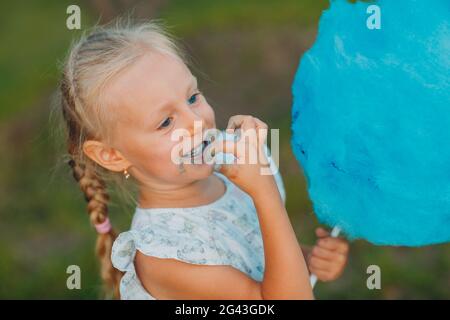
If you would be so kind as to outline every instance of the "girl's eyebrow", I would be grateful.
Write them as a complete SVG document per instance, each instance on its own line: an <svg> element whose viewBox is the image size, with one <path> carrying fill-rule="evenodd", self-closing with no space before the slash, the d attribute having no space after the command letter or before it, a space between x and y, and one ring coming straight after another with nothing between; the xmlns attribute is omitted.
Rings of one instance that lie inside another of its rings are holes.
<svg viewBox="0 0 450 320"><path fill-rule="evenodd" d="M196 88L198 84L197 82L197 78L194 76L192 76L191 81L187 88L186 92L189 93L192 89ZM164 110L168 108L173 104L171 103L173 102L169 101L164 103L157 109L156 113L160 113L164 111Z"/></svg>
<svg viewBox="0 0 450 320"><path fill-rule="evenodd" d="M194 89L192 88L196 88L198 84L197 79L195 76L192 76L191 84L190 85L188 89L188 91Z"/></svg>

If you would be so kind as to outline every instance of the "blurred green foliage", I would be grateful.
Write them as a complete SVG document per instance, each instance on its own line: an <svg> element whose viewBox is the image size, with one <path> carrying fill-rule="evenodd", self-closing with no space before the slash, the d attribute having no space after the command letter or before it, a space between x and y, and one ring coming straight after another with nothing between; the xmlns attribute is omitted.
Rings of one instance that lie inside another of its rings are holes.
<svg viewBox="0 0 450 320"><path fill-rule="evenodd" d="M62 139L55 134L55 122L48 121L58 78L58 63L62 61L72 40L76 39L82 31L66 30L66 7L74 2L64 1L25 1L3 2L0 11L0 36L2 40L0 57L0 298L66 298L89 299L101 298L101 283L94 254L95 234L89 224L83 197L61 157L64 148ZM301 54L313 43L319 15L327 6L327 0L249 0L193 1L174 0L161 2L151 16L164 19L195 59L202 89L215 109L219 126L223 126L231 114L253 114L265 120L273 128L280 128L280 166L287 192L287 207L296 232L301 243L314 243L313 229L318 225L308 198L302 173L290 150L290 85ZM449 244L420 248L375 247L363 241L356 241L352 245L350 262L344 276L336 282L317 285L316 296L322 299L341 298L345 299L450 298L450 249ZM119 201L120 197L111 190L113 201L110 208L112 221L121 231L128 228L133 212L133 206ZM83 29L96 23L103 9L87 1L80 1ZM372 264L380 265L382 272L382 290L369 291L366 287L366 267ZM66 289L66 267L72 264L80 265L82 272L82 290L71 290ZM139 13L138 0L134 11Z"/></svg>

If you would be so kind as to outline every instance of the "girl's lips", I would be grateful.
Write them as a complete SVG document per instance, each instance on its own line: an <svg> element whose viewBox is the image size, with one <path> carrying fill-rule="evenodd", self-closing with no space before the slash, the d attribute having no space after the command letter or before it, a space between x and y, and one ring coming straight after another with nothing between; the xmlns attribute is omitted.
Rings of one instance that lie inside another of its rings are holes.
<svg viewBox="0 0 450 320"><path fill-rule="evenodd" d="M211 143L211 139L205 139L207 140L203 140L202 143L192 149L191 150L191 151L181 156L184 158L195 158L203 153L203 152L207 146Z"/></svg>

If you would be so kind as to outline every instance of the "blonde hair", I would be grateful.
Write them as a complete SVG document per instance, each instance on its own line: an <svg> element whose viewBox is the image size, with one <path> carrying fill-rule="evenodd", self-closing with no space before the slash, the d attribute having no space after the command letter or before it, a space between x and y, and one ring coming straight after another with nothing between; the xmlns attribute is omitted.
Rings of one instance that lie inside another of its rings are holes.
<svg viewBox="0 0 450 320"><path fill-rule="evenodd" d="M169 55L188 64L187 58L159 22L153 20L148 22L134 23L118 21L114 26L96 26L89 34L73 44L64 63L59 87L60 91L62 112L66 129L67 147L70 159L69 164L73 171L73 175L85 197L90 220L93 225L104 222L108 217L108 203L109 199L105 181L111 179L120 184L123 180L123 176L105 169L86 156L82 148L84 141L92 139L108 141L110 134L107 123L110 119L108 117L107 106L103 98L103 90L110 80L150 51ZM105 234L98 234L96 252L100 262L101 276L109 290L112 290L115 297L119 297L119 285L122 273L113 267L111 260L111 249L117 233L113 230Z"/></svg>

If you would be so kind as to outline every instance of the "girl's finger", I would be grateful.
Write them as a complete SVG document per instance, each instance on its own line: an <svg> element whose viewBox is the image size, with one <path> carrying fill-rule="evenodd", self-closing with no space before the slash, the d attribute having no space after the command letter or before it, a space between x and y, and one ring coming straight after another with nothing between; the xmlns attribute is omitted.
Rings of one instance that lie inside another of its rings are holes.
<svg viewBox="0 0 450 320"><path fill-rule="evenodd" d="M268 125L259 119L258 118L254 118L254 120L256 124L257 136L258 140L258 144L260 145L265 143L267 138L268 129Z"/></svg>
<svg viewBox="0 0 450 320"><path fill-rule="evenodd" d="M315 230L315 232L317 237L322 238L327 237L331 234L323 228L320 227Z"/></svg>
<svg viewBox="0 0 450 320"><path fill-rule="evenodd" d="M267 129L268 127L268 125L264 122L258 118L254 117L253 118L258 125L258 127Z"/></svg>
<svg viewBox="0 0 450 320"><path fill-rule="evenodd" d="M310 259L310 267L317 269L323 270L324 271L328 271L331 269L330 265L330 261L313 256Z"/></svg>
<svg viewBox="0 0 450 320"><path fill-rule="evenodd" d="M318 246L341 253L342 254L347 254L348 250L348 243L344 240L336 238L327 237L321 239L317 242L317 246Z"/></svg>
<svg viewBox="0 0 450 320"><path fill-rule="evenodd" d="M244 115L237 115L230 117L230 118L228 122L227 129L233 130L240 127L245 118L251 117L252 116Z"/></svg>
<svg viewBox="0 0 450 320"><path fill-rule="evenodd" d="M349 251L349 244L346 240L342 239L336 239L338 240L339 248L337 251L345 255L347 255Z"/></svg>
<svg viewBox="0 0 450 320"><path fill-rule="evenodd" d="M234 130L238 125L238 119L243 116L233 116L229 118L227 126L227 130Z"/></svg>
<svg viewBox="0 0 450 320"><path fill-rule="evenodd" d="M254 130L256 134L256 123L253 117L249 116L243 118L240 127L242 132L243 131L250 130Z"/></svg>
<svg viewBox="0 0 450 320"><path fill-rule="evenodd" d="M336 251L331 251L321 247L317 246L315 246L312 250L311 252L312 256L313 256L330 261L333 261L338 258L336 256L341 254L334 252Z"/></svg>
<svg viewBox="0 0 450 320"><path fill-rule="evenodd" d="M259 140L259 130L265 130L261 134L261 136L265 142L267 136L267 132L268 126L264 122L257 118L247 115L238 115L230 117L226 131L230 133L234 132L234 130L238 128L242 128L242 130L247 130L251 129L255 131Z"/></svg>
<svg viewBox="0 0 450 320"><path fill-rule="evenodd" d="M263 122L256 118L249 116L244 118L243 117L242 122L240 127L241 133L241 138L244 136L251 141L248 141L253 144L259 145L260 129L264 129L265 124ZM265 138L267 134L267 128L264 136L264 132L261 133L263 133L262 137L265 141Z"/></svg>
<svg viewBox="0 0 450 320"><path fill-rule="evenodd" d="M258 149L258 156L260 164L266 166L270 166L270 164L267 158L266 153L266 146L268 131L268 125L259 119L258 118L254 118L256 124Z"/></svg>
<svg viewBox="0 0 450 320"><path fill-rule="evenodd" d="M253 163L257 158L257 154L253 154L254 150L249 147L251 145L258 146L258 139L256 129L256 123L253 117L249 116L244 118L243 118L240 129L241 131L240 137L238 141L238 153L244 156L247 162L247 160Z"/></svg>
<svg viewBox="0 0 450 320"><path fill-rule="evenodd" d="M338 252L344 255L347 255L349 251L349 245L347 241L344 239L336 238L332 240L335 240L337 247L336 252Z"/></svg>
<svg viewBox="0 0 450 320"><path fill-rule="evenodd" d="M314 269L309 271L312 271L310 272L316 275L319 280L325 282L333 280L332 274L329 272L321 270L316 270Z"/></svg>
<svg viewBox="0 0 450 320"><path fill-rule="evenodd" d="M238 130L240 131L240 137L236 144L239 150L235 151L247 159L252 163L256 163L259 162L264 165L268 165L264 152L263 145L265 143L267 136L267 130L268 126L260 120L254 117L247 115L237 115L230 117L226 131L226 132L231 133ZM256 150L249 148L249 145L259 146Z"/></svg>

